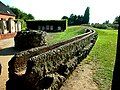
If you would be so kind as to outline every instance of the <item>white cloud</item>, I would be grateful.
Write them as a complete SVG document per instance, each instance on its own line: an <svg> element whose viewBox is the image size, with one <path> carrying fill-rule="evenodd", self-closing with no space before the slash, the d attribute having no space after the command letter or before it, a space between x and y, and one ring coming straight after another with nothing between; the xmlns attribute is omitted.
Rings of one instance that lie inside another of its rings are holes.
<svg viewBox="0 0 120 90"><path fill-rule="evenodd" d="M28 13L32 13L34 15L36 19L61 19L62 16L65 15L69 16L72 12L73 13L78 15L80 15L78 14L83 15L86 8L88 5L90 8L90 22L99 22L101 23L105 21L106 20L108 20L113 21L116 16L119 15L120 15L120 9L119 5L120 1L118 0L12 0L10 4L12 6L14 6Z"/></svg>

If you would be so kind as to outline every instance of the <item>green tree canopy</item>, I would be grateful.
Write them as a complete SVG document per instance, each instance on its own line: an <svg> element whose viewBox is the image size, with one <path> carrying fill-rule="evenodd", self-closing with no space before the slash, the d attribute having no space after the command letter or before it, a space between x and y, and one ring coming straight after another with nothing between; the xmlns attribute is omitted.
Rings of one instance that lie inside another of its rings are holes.
<svg viewBox="0 0 120 90"><path fill-rule="evenodd" d="M83 24L88 24L89 22L89 17L90 13L89 10L90 12L90 7L87 7L85 11L83 20Z"/></svg>
<svg viewBox="0 0 120 90"><path fill-rule="evenodd" d="M16 19L19 19L20 23L21 21L22 29L25 30L26 28L26 22L24 21L29 20L35 19L33 18L35 17L31 14L30 13L28 14L24 12L17 8L8 6L16 16Z"/></svg>
<svg viewBox="0 0 120 90"><path fill-rule="evenodd" d="M32 14L28 14L24 12L17 8L13 7L9 7L16 16L16 20L17 19L29 20L34 19L34 16Z"/></svg>
<svg viewBox="0 0 120 90"><path fill-rule="evenodd" d="M68 20L68 24L69 26L74 25L88 24L89 22L89 14L90 16L89 9L91 8L87 7L85 11L84 16L83 15L79 15L71 14L68 18L67 16L63 16L62 19L67 19Z"/></svg>
<svg viewBox="0 0 120 90"><path fill-rule="evenodd" d="M62 19L68 19L68 17L67 16L63 16Z"/></svg>
<svg viewBox="0 0 120 90"><path fill-rule="evenodd" d="M113 24L118 24L119 20L120 22L119 18L120 16L118 16L114 19Z"/></svg>

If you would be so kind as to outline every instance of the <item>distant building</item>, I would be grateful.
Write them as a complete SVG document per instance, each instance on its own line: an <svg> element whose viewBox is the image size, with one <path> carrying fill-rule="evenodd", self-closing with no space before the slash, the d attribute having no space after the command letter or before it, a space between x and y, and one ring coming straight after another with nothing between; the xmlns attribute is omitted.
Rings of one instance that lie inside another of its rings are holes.
<svg viewBox="0 0 120 90"><path fill-rule="evenodd" d="M4 4L0 1L0 21L2 19L9 20L7 19L11 18L15 20L15 16L16 16L10 9L9 7Z"/></svg>
<svg viewBox="0 0 120 90"><path fill-rule="evenodd" d="M48 32L53 32L62 31L66 30L67 26L67 20L32 20L30 21L26 21L27 26L28 30L40 30Z"/></svg>

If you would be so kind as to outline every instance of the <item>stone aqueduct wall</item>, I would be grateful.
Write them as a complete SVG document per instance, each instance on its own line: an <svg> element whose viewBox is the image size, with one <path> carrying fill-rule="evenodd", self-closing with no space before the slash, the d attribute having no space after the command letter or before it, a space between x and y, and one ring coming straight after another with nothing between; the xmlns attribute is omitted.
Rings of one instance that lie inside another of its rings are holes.
<svg viewBox="0 0 120 90"><path fill-rule="evenodd" d="M46 46L35 48L18 53L13 57L9 63L9 80L7 83L9 89L9 86L12 87L12 90L23 90L21 89L30 90L41 90L45 89L52 90L58 90L62 84L66 79L69 75L75 68L80 62L82 60L86 57L93 46L94 45L97 38L97 33L96 35L95 31L90 30L90 31L82 35L75 37L70 40L65 41L51 46ZM12 81L12 86L11 84Z"/></svg>

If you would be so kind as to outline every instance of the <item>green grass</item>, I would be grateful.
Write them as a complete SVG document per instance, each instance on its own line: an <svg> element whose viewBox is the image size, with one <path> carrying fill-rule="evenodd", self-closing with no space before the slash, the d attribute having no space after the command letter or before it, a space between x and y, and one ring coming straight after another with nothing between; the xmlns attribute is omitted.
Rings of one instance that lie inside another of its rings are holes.
<svg viewBox="0 0 120 90"><path fill-rule="evenodd" d="M49 45L54 44L58 42L64 41L76 36L84 33L84 31L85 27L83 26L71 26L73 27L68 27L64 32L50 33L49 32L46 38L47 44Z"/></svg>
<svg viewBox="0 0 120 90"><path fill-rule="evenodd" d="M98 38L96 43L92 50L87 58L88 61L90 62L91 59L94 64L95 62L95 66L94 68L96 72L95 73L93 77L94 81L97 83L100 90L109 90L111 85L112 77L113 70L114 68L114 64L116 51L117 35L117 30L96 30L98 33Z"/></svg>

